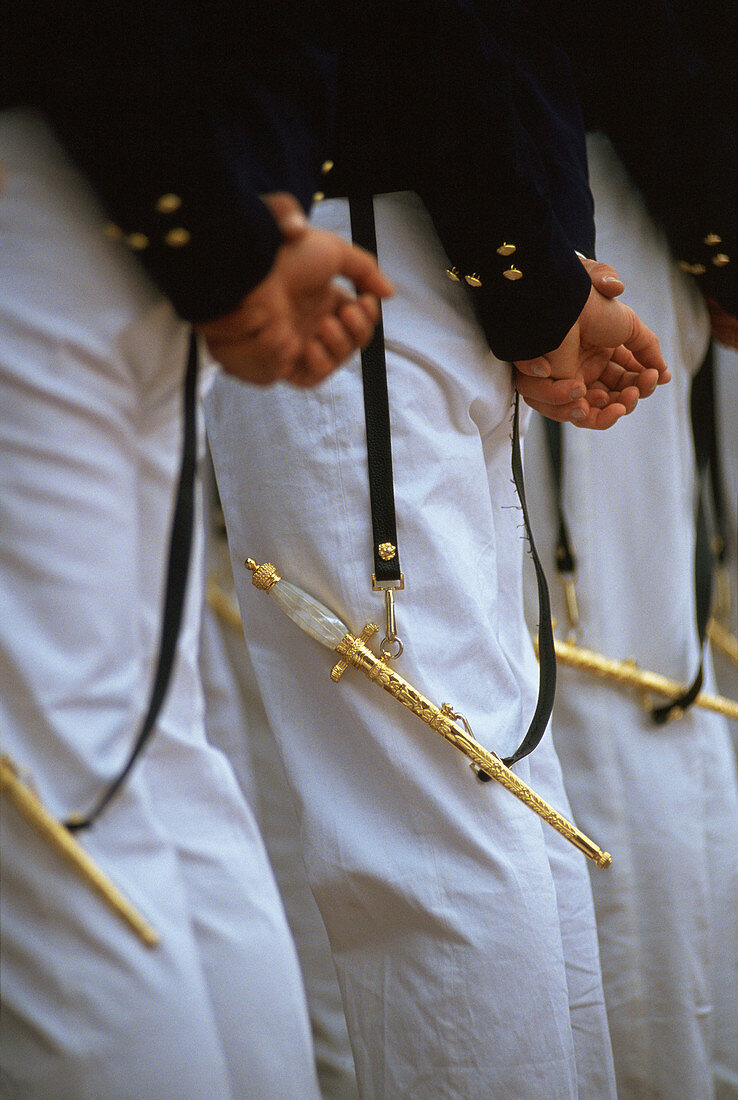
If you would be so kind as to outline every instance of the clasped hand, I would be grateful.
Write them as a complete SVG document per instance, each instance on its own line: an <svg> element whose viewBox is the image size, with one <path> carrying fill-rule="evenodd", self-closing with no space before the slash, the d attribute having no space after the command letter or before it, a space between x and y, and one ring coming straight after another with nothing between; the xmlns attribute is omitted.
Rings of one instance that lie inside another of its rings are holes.
<svg viewBox="0 0 738 1100"><path fill-rule="evenodd" d="M581 427L606 429L634 410L640 398L651 395L658 385L668 382L671 376L661 354L657 338L630 307L616 299L624 291L624 285L611 266L582 259L592 281L592 288L582 313L559 347L538 359L515 362L515 378L517 389L530 406L551 419L570 422Z"/></svg>
<svg viewBox="0 0 738 1100"><path fill-rule="evenodd" d="M280 380L304 387L315 386L371 337L379 315L379 299L393 294L392 284L379 270L374 256L328 232L311 227L295 197L283 193L264 196L284 239L266 278L245 296L235 311L219 319L196 326L206 341L210 352L226 371L248 382L266 385ZM358 294L353 295L335 283L340 275L354 284Z"/></svg>

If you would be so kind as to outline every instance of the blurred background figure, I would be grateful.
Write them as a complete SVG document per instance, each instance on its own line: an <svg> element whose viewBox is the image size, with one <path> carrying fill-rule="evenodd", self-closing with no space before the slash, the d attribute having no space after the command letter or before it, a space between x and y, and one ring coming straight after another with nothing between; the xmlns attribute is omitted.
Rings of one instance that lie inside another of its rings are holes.
<svg viewBox="0 0 738 1100"><path fill-rule="evenodd" d="M319 1091L297 956L258 829L226 758L205 740L198 650L202 593L203 530L196 466L203 439L196 414L200 350L206 342L230 372L262 385L283 377L305 387L324 377L371 334L379 294L391 290L371 258L336 238L311 231L294 195L259 196L287 186L308 203L320 177L316 146L324 143L332 115L334 54L320 37L268 13L242 6L244 78L231 81L226 60L235 44L220 5L133 4L12 5L0 80L0 589L0 696L3 784L1 1093L5 1096L77 1100L81 1096L314 1100ZM5 795L18 787L32 790L81 847L132 901L160 936L143 944ZM364 291L356 300L333 280L345 275ZM17 772L6 788L6 754ZM283 66L300 91L293 102ZM236 103L239 133L227 130Z"/></svg>
<svg viewBox="0 0 738 1100"><path fill-rule="evenodd" d="M695 563L698 483L710 480L696 465L691 408L692 381L705 360L711 335L735 343L737 299L735 98L719 91L728 71L720 65L722 27L735 40L735 24L727 12L692 11L693 27L701 27L707 59L666 4L624 4L614 35L611 14L602 6L549 5L549 15L570 53L590 135L588 148L599 252L615 265L639 314L658 333L673 384L597 444L568 424L553 435L538 421L525 441L528 493L550 578L559 635L609 658L630 660L689 686L700 665ZM651 712L664 698L641 699L641 694L560 665L553 729L569 796L582 827L607 839L614 857L610 874L592 876L606 998L620 1097L728 1098L738 1096L738 855L738 792L727 718L694 705L674 710L666 724L657 724ZM698 455L712 449L723 466L726 505L724 565L735 560L735 415L735 353L718 351L715 419L705 422L706 400L695 406ZM724 659L721 688L738 699L736 666ZM709 648L704 659L704 690L716 690ZM624 457L644 479L624 479L617 474ZM556 577L575 585L577 613L573 609ZM702 392L710 392L709 361L696 382ZM721 624L735 634L735 610ZM569 542L558 534L563 517ZM706 548L707 570L717 565Z"/></svg>

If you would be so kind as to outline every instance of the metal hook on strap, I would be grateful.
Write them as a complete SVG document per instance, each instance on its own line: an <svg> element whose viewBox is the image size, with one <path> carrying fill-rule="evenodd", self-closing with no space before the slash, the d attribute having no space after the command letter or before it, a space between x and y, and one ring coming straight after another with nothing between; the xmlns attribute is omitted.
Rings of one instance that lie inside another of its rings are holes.
<svg viewBox="0 0 738 1100"><path fill-rule="evenodd" d="M404 647L396 631L396 622L394 592L404 590L404 574L400 574L399 580L387 581L377 581L375 573L372 577L372 591L383 591L385 607L385 635L380 643L380 651L384 660L388 661L396 659L402 654Z"/></svg>

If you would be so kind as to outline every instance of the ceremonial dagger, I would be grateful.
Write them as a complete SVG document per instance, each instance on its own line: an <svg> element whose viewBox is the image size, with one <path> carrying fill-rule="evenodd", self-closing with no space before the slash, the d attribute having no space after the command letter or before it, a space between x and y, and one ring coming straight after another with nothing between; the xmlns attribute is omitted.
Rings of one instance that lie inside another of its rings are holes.
<svg viewBox="0 0 738 1100"><path fill-rule="evenodd" d="M600 678L648 692L652 691L670 698L676 698L685 691L685 685L657 673L637 667L634 661L624 661L612 659L573 643L554 640L556 660L563 665L591 673ZM723 696L699 692L693 705L722 714L729 718L738 719L738 702ZM677 710L673 717L681 717L682 713Z"/></svg>
<svg viewBox="0 0 738 1100"><path fill-rule="evenodd" d="M283 580L272 563L258 564L250 557L245 564L252 573L252 583L259 589L271 594L287 616L314 639L339 654L340 659L331 672L331 679L337 683L350 665L359 670L468 757L475 769L502 785L601 868L611 865L611 857L529 787L494 753L486 749L474 738L466 721L447 704L437 707L388 666L387 659L375 655L366 644L379 628L369 622L358 637L351 634L345 624L322 604L290 582Z"/></svg>

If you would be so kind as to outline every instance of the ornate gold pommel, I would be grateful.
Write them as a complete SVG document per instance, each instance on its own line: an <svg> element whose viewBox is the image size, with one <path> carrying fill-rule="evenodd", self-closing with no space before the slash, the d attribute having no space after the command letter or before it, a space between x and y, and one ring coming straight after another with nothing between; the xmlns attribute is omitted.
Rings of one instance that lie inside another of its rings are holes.
<svg viewBox="0 0 738 1100"><path fill-rule="evenodd" d="M269 563L265 563L258 565L253 559L248 558L245 563L246 567L253 573L252 582L254 586L263 591L269 592L273 587L281 578L273 564Z"/></svg>
<svg viewBox="0 0 738 1100"><path fill-rule="evenodd" d="M396 555L396 546L391 542L381 542L378 547L378 553L380 558L384 561L390 561L394 559Z"/></svg>

